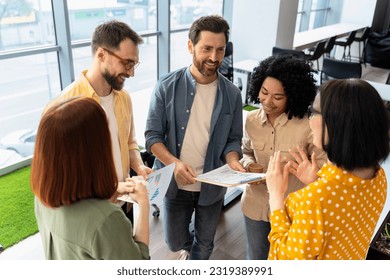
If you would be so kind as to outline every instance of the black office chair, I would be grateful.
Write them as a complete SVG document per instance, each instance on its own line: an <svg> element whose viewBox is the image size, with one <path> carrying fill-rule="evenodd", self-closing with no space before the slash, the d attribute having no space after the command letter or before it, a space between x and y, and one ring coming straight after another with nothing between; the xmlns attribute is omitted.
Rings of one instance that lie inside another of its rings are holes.
<svg viewBox="0 0 390 280"><path fill-rule="evenodd" d="M371 30L371 27L366 27L363 29L363 33L362 31L361 36L355 36L353 42L358 42L359 56L359 61L361 62L363 61L365 46L366 40L367 40ZM361 50L361 43L363 43L363 47L361 52Z"/></svg>
<svg viewBox="0 0 390 280"><path fill-rule="evenodd" d="M334 47L336 39L336 36L332 36L334 37L329 38L327 41L324 52L324 56L327 57L331 57L331 55L330 54Z"/></svg>
<svg viewBox="0 0 390 280"><path fill-rule="evenodd" d="M273 56L278 55L286 55L290 54L299 58L306 59L305 53L302 51L295 50L291 49L287 49L274 46L272 50L272 54Z"/></svg>
<svg viewBox="0 0 390 280"><path fill-rule="evenodd" d="M327 41L325 40L317 43L312 54L306 54L305 57L308 60L312 61L316 60L317 64L317 70L320 71L319 62L319 60L324 53L325 49L325 45Z"/></svg>
<svg viewBox="0 0 390 280"><path fill-rule="evenodd" d="M227 78L232 82L233 82L233 43L229 41L226 46L225 51L225 55L219 70L220 73Z"/></svg>
<svg viewBox="0 0 390 280"><path fill-rule="evenodd" d="M336 46L340 46L344 47L343 55L341 59L342 60L347 60L351 61L351 49L350 47L354 40L356 35L357 31L354 31L350 32L347 38L347 39L340 40L336 40L335 43ZM346 57L346 49L348 46L348 54Z"/></svg>
<svg viewBox="0 0 390 280"><path fill-rule="evenodd" d="M361 78L362 72L362 67L360 63L354 62L343 61L324 57L323 62L320 78L321 85L324 81L332 79L340 79L357 78Z"/></svg>
<svg viewBox="0 0 390 280"><path fill-rule="evenodd" d="M233 71L234 73L233 60L233 43L229 41L226 46L224 58L220 67L219 68L219 72L237 86L241 92L243 87L241 78L238 78L236 82L234 82L234 78ZM243 103L246 103L245 99Z"/></svg>

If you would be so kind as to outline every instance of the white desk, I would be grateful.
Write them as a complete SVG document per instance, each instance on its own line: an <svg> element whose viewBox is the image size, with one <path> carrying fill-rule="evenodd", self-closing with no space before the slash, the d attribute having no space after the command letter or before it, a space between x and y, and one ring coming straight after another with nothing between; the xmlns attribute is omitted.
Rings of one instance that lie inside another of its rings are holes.
<svg viewBox="0 0 390 280"><path fill-rule="evenodd" d="M293 45L293 48L297 50L301 50L309 48L315 46L317 42L328 39L329 38L335 36L339 37L343 37L347 35L352 31L359 30L367 26L364 25L348 23L339 23L335 24L297 33L295 33Z"/></svg>
<svg viewBox="0 0 390 280"><path fill-rule="evenodd" d="M369 83L377 90L383 100L388 101L390 101L390 85L388 84L381 83L365 80Z"/></svg>

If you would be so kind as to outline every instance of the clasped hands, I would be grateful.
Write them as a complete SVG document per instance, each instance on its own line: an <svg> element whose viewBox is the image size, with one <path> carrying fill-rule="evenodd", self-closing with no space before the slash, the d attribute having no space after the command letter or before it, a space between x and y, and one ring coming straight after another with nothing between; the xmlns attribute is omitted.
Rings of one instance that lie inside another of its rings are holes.
<svg viewBox="0 0 390 280"><path fill-rule="evenodd" d="M289 151L294 160L288 160L288 163L283 167L281 162L282 160L280 151L276 152L272 157L271 155L266 175L266 180L268 192L279 197L283 196L287 190L288 186L288 175L289 173L293 174L301 181L306 185L314 181L318 178L317 173L319 169L317 162L316 154L313 151L310 161L303 149L299 146L297 146L298 153L290 149Z"/></svg>
<svg viewBox="0 0 390 280"><path fill-rule="evenodd" d="M126 178L126 182L118 182L117 191L118 193L123 194L128 194L131 198L133 200L137 203L140 204L144 203L148 203L148 193L146 187L146 182L143 178L142 176L133 176L135 177Z"/></svg>

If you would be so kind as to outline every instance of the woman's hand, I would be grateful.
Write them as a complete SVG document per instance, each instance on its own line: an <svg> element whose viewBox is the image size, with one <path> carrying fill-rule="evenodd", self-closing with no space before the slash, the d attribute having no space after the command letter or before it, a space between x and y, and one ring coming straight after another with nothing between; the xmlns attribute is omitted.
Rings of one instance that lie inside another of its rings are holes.
<svg viewBox="0 0 390 280"><path fill-rule="evenodd" d="M121 194L125 194L134 192L135 184L132 180L126 179L126 182L118 182L117 191L117 192Z"/></svg>
<svg viewBox="0 0 390 280"><path fill-rule="evenodd" d="M133 200L140 205L149 205L149 201L148 192L146 186L146 182L145 180L141 180L137 178L130 178L134 186L133 187L133 191L128 193L132 200Z"/></svg>
<svg viewBox="0 0 390 280"><path fill-rule="evenodd" d="M290 163L288 163L283 167L282 167L280 150L271 156L266 174L266 182L269 195L269 203L271 211L280 209L284 209L284 197L288 187L288 179L289 169Z"/></svg>
<svg viewBox="0 0 390 280"><path fill-rule="evenodd" d="M316 158L316 155L313 151L311 158L311 163L303 149L299 146L297 146L298 154L290 149L289 151L292 156L296 161L289 161L289 172L293 174L302 182L306 185L311 183L318 179L317 173L319 169Z"/></svg>

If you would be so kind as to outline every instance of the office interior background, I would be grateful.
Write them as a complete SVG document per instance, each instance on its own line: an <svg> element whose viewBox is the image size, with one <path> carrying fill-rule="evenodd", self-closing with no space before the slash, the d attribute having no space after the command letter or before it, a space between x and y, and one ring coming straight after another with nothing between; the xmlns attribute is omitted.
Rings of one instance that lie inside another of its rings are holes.
<svg viewBox="0 0 390 280"><path fill-rule="evenodd" d="M128 80L124 88L132 95L146 91L151 92L156 81L163 74L191 64L191 57L187 50L187 33L192 21L203 15L216 14L221 15L229 22L231 29L231 40L234 45L234 62L250 59L260 61L271 54L273 45L292 49L295 33L341 22L355 23L371 26L379 11L377 5L388 0L241 0L53 0L1 0L0 5L0 176L31 163L36 130L45 105L75 79L90 65L92 57L90 47L92 32L98 24L111 19L123 20L144 37L144 43L140 47L140 66L136 69L135 77ZM382 15L377 29L381 30L389 27L388 17L385 23ZM147 110L149 104L138 104L134 102L133 106ZM136 120L136 126L143 128L145 124Z"/></svg>

